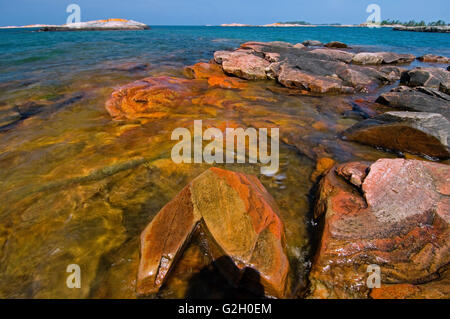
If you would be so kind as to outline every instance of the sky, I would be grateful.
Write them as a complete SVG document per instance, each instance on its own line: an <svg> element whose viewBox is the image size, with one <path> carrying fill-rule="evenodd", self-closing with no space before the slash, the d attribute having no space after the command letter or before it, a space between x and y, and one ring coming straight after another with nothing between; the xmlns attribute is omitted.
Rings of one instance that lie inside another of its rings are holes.
<svg viewBox="0 0 450 319"><path fill-rule="evenodd" d="M381 7L381 19L397 19L403 21L416 20L435 21L440 19L450 23L450 0L310 0L162 0L12 0L0 0L0 26L36 24L64 24L69 15L66 11L67 6L72 3L80 5L81 11L81 21L87 21L108 18L123 18L135 20L151 25L217 25L225 23L265 24L282 21L297 21L301 20L316 24L327 23L356 24L364 22L370 14L365 11L369 4L377 4Z"/></svg>

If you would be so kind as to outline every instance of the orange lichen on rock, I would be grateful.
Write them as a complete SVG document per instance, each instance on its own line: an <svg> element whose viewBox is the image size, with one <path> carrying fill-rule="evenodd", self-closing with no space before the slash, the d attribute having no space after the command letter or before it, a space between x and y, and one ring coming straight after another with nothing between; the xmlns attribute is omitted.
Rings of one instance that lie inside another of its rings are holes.
<svg viewBox="0 0 450 319"><path fill-rule="evenodd" d="M224 73L221 66L217 64L213 63L205 63L201 62L196 64L192 66L189 66L184 69L184 73L190 78L201 79L207 79L210 87L218 87L228 89L244 89L247 85L243 80L236 78L228 76Z"/></svg>
<svg viewBox="0 0 450 319"><path fill-rule="evenodd" d="M450 233L450 201L442 185L448 185L450 181L450 169L448 165L414 160L392 159L382 159L372 164L359 162L339 165L330 171L321 182L315 212L316 218L325 213L325 223L321 241L310 273L311 287L311 298L368 298L371 291L365 284L368 276L367 267L372 264L379 265L381 272L381 285L395 285L397 287L373 292L373 297L384 296L390 290L394 294L410 296L409 290L415 289L414 297L425 298L436 294L430 292L431 285L450 261L450 244L448 240ZM450 291L439 296L443 298L450 298Z"/></svg>
<svg viewBox="0 0 450 319"><path fill-rule="evenodd" d="M217 168L211 168L196 178L188 185L169 203L162 209L141 235L141 259L138 276L137 290L139 294L144 295L158 292L171 268L179 257L195 233L200 233L208 254L216 261L219 269L231 283L238 285L249 268L257 272L259 278L254 284L263 286L265 294L276 297L284 297L289 266L285 251L285 243L283 225L278 216L277 207L273 199L256 177L233 172ZM253 289L251 284L248 288Z"/></svg>
<svg viewBox="0 0 450 319"><path fill-rule="evenodd" d="M172 77L150 77L129 84L119 88L112 93L111 97L106 103L106 108L112 117L116 119L127 118L131 119L140 118L160 118L165 117L186 105L190 105L190 102L193 97L197 96L200 89L205 87L202 81L185 79Z"/></svg>

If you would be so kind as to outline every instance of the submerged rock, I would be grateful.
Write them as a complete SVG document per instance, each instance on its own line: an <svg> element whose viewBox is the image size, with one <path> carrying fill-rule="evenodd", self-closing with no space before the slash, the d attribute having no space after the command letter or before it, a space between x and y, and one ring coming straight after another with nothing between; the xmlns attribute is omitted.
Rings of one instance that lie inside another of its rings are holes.
<svg viewBox="0 0 450 319"><path fill-rule="evenodd" d="M106 109L114 119L121 119L126 118L130 119L143 118L157 119L165 117L171 113L175 113L177 109L190 104L191 100L198 95L199 87L207 87L203 80L194 80L171 77L151 77L133 82L117 89L112 93L111 97L106 103Z"/></svg>
<svg viewBox="0 0 450 319"><path fill-rule="evenodd" d="M343 136L349 140L397 151L445 159L450 157L449 145L450 141L450 123L446 118L439 114L433 113L411 112L388 112L369 119L365 120L356 124L343 132Z"/></svg>
<svg viewBox="0 0 450 319"><path fill-rule="evenodd" d="M404 86L400 86L393 89L389 92L382 94L377 98L376 102L385 105L403 110L428 112L441 114L449 120L450 120L450 96L435 89L422 87L411 88Z"/></svg>
<svg viewBox="0 0 450 319"><path fill-rule="evenodd" d="M0 105L0 129L7 127L21 120L22 116L16 106L6 105Z"/></svg>
<svg viewBox="0 0 450 319"><path fill-rule="evenodd" d="M163 208L141 234L141 257L138 276L137 289L139 294L144 295L158 292L178 259L194 233L199 232L207 252L217 263L218 268L231 283L238 285L242 280L246 282L246 287L252 290L254 286L263 285L265 295L284 297L289 264L285 251L283 224L278 216L277 207L273 199L256 177L215 168L211 168L196 178L187 186L169 203ZM253 270L251 276L248 269ZM259 275L255 276L255 270Z"/></svg>
<svg viewBox="0 0 450 319"><path fill-rule="evenodd" d="M342 164L331 170L321 181L315 212L316 217L324 215L324 229L318 250L310 273L311 289L310 298L368 298L371 291L367 284L369 264L380 266L381 282L381 289L389 287L394 290L407 286L415 290L415 297L425 298L437 290L429 285L438 280L450 259L449 239L450 233L449 222L450 200L449 202L450 169L449 165L414 160L392 159L381 159L372 164L359 162ZM446 294L437 297L449 298L448 289ZM372 296L376 296L376 291L372 289Z"/></svg>

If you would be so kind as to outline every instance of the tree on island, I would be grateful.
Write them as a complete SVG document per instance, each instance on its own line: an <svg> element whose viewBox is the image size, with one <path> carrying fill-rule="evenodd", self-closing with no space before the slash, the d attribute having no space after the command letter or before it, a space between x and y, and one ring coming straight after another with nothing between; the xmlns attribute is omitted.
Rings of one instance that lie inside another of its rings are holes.
<svg viewBox="0 0 450 319"><path fill-rule="evenodd" d="M429 22L428 24L424 21L416 22L415 20L411 20L407 22L402 22L399 20L394 20L386 19L388 20L383 20L380 25L394 25L413 26L443 26L450 25L450 24L448 24L444 21L443 20L439 20L434 22Z"/></svg>

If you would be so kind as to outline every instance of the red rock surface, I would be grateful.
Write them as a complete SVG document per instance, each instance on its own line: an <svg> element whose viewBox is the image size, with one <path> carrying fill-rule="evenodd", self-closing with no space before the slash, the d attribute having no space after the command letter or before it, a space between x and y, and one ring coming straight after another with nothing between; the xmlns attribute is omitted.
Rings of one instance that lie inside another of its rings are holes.
<svg viewBox="0 0 450 319"><path fill-rule="evenodd" d="M310 273L311 287L311 298L368 298L371 291L365 284L368 276L367 267L373 263L381 267L381 290L372 291L372 297L384 297L390 294L389 289L404 297L425 297L436 296L434 286L439 284L438 280L450 261L449 239L450 205L450 169L449 165L414 160L392 159L382 159L372 164L358 163L343 164L332 169L321 182L315 213L316 218L324 214L324 229L320 244ZM445 299L450 296L444 289Z"/></svg>
<svg viewBox="0 0 450 319"><path fill-rule="evenodd" d="M156 119L165 117L170 113L174 113L175 109L188 105L192 98L198 95L198 90L201 86L202 82L198 80L193 80L171 77L155 77L153 78L146 78L126 85L119 88L112 93L111 97L106 103L106 109L114 119L129 118L127 119L144 118L149 118Z"/></svg>
<svg viewBox="0 0 450 319"><path fill-rule="evenodd" d="M275 202L256 177L215 168L211 168L196 178L188 185L170 202L163 208L141 234L141 257L138 276L137 292L142 295L156 293L164 282L167 276L193 235L198 230L209 255L218 262L217 266L230 282L238 285L248 267L259 273L254 284L263 286L265 294L276 297L284 297L289 264L285 252L285 243L283 225L279 218Z"/></svg>

